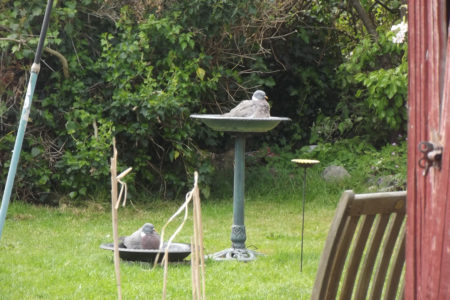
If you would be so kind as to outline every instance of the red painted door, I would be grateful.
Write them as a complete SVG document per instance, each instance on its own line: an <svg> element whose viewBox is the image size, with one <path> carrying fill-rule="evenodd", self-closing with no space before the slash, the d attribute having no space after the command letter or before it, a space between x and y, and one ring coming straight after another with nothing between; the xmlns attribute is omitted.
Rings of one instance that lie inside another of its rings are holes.
<svg viewBox="0 0 450 300"><path fill-rule="evenodd" d="M450 0L409 0L409 87L408 160L407 244L406 257L406 284L405 299L450 299L450 167L450 49L448 13L450 9ZM431 144L423 144L419 147L420 142L431 142L434 148L442 147L442 154L431 158L440 151L430 152Z"/></svg>

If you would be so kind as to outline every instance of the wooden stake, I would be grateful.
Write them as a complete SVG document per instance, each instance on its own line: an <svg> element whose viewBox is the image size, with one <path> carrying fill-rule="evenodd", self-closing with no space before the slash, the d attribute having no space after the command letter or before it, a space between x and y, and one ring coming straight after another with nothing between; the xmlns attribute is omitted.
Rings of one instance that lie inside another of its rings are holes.
<svg viewBox="0 0 450 300"><path fill-rule="evenodd" d="M116 207L118 200L117 162L117 155L116 142L114 137L113 139L113 156L111 159L111 198L112 220L113 233L114 249L114 261L116 280L118 296L118 300L122 300L121 282L120 273L120 263L119 250L118 243L119 245L118 226L118 210Z"/></svg>
<svg viewBox="0 0 450 300"><path fill-rule="evenodd" d="M201 215L200 199L198 185L198 174L196 171L194 174L195 183L194 181L194 187L191 191L187 193L185 201L175 213L173 214L162 228L161 235L160 249L161 250L164 239L165 230L169 223L171 223L181 212L185 212L182 222L169 239L167 243L163 259L160 265L164 265L163 286L162 300L166 299L167 278L168 270L168 251L173 240L183 227L188 217L188 205L193 198L194 237L191 241L191 259L192 295L194 300L205 300L205 278L203 246L203 235ZM155 267L159 259L159 252L155 258L154 267ZM200 277L199 266L201 266L201 270L202 286L200 283Z"/></svg>
<svg viewBox="0 0 450 300"><path fill-rule="evenodd" d="M195 263L195 273L196 275L195 282L197 294L197 300L205 299L205 266L204 262L203 241L203 234L202 223L201 210L200 197L198 185L198 174L197 172L194 173L195 183L193 194L193 205L194 227L194 241ZM201 273L199 273L199 266L200 264ZM201 286L200 283L200 276L201 278Z"/></svg>
<svg viewBox="0 0 450 300"><path fill-rule="evenodd" d="M162 228L161 232L160 245L159 249L162 249L164 238L165 230L168 225L183 211L185 212L182 222L175 231L169 239L167 243L163 258L161 264L164 265L163 289L162 300L166 299L167 278L168 270L168 252L172 243L174 239L184 226L185 223L188 218L188 205L192 198L193 190L187 193L185 201L181 207L177 211L174 215L173 214ZM155 267L159 259L160 252L158 252L155 258L154 267Z"/></svg>
<svg viewBox="0 0 450 300"><path fill-rule="evenodd" d="M197 253L198 255L197 247L195 243L195 238L191 238L191 265L192 285L192 299L194 300L198 300L200 299L200 295L198 272L199 271L198 258Z"/></svg>

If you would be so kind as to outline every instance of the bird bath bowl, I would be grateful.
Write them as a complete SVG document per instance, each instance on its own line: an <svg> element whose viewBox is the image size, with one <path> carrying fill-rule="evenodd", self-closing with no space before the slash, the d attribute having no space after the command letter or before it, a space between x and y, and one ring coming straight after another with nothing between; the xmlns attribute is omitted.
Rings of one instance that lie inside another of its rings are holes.
<svg viewBox="0 0 450 300"><path fill-rule="evenodd" d="M245 248L246 232L244 222L244 197L245 175L245 138L251 133L261 133L266 132L274 128L282 121L291 121L291 119L283 117L254 118L238 117L230 117L221 115L207 114L194 114L189 117L199 120L212 129L218 131L230 132L236 137L235 144L234 177L233 200L233 223L231 233L231 237L232 247L216 253L209 256L214 260L227 260L250 261L255 259L258 253L254 251Z"/></svg>
<svg viewBox="0 0 450 300"><path fill-rule="evenodd" d="M159 257L158 262L161 262L165 254L166 242L161 250L157 249L132 249L126 248L123 243L119 243L119 257L124 260L131 261L137 261L153 263L158 253L160 254ZM191 249L189 244L179 243L171 243L168 253L169 262L179 262L184 260L187 256L191 254ZM113 243L106 243L99 245L101 249L114 251L114 247Z"/></svg>
<svg viewBox="0 0 450 300"><path fill-rule="evenodd" d="M290 121L290 118L280 117L257 118L235 117L229 117L221 115L215 114L193 114L189 116L194 119L198 119L212 129L217 131L236 132L242 132L255 133L266 132L274 128L282 121Z"/></svg>

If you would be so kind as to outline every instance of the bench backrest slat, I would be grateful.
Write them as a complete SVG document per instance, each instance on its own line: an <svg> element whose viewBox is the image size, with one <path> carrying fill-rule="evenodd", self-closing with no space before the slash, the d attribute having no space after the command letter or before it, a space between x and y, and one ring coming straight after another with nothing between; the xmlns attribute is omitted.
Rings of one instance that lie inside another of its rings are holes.
<svg viewBox="0 0 450 300"><path fill-rule="evenodd" d="M394 299L403 295L405 251L405 232L404 228L406 199L406 192L398 192L363 194L355 194L351 191L345 191L340 200L326 241L317 273L311 299L315 300L332 299L365 299L368 294L370 299Z"/></svg>

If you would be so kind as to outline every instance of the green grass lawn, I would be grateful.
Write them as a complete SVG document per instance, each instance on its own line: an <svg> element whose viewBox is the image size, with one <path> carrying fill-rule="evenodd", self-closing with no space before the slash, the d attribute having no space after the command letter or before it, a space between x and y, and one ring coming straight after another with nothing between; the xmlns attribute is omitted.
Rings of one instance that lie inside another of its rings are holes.
<svg viewBox="0 0 450 300"><path fill-rule="evenodd" d="M55 208L34 206L16 202L11 204L0 244L0 289L1 299L115 299L116 293L113 260L113 253L99 248L100 243L112 242L112 231L110 207L107 203L101 204L91 203L81 207L66 205ZM265 254L251 263L206 261L206 293L208 299L309 299L322 249L333 215L338 196L333 200L309 199L306 209L303 273L300 273L301 217L301 194L299 190L298 195L291 193L287 199L274 199L270 196L246 196L245 218L247 234L247 247ZM210 254L230 247L230 233L232 221L232 199L203 201L202 206L205 252ZM130 263L121 261L121 270L124 299L161 299L163 271L161 267L154 269L143 263ZM134 208L130 206L119 209L119 235L130 234L146 222L152 222L158 231L181 204L181 200L169 202L158 201ZM191 281L190 264L169 265L168 299L191 299ZM192 233L192 223L190 219L175 241L189 244ZM169 228L169 233L174 231L176 224ZM329 202L324 205L319 202Z"/></svg>

